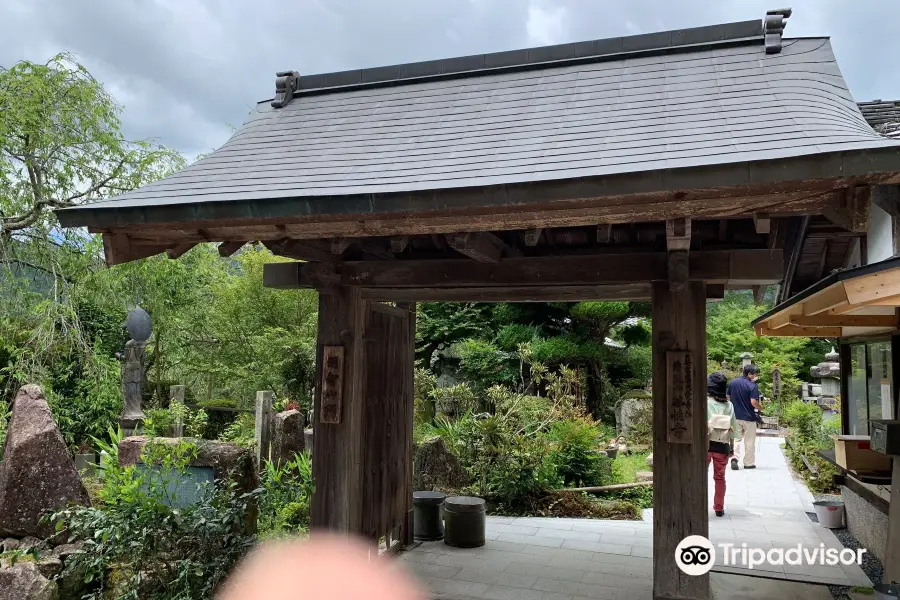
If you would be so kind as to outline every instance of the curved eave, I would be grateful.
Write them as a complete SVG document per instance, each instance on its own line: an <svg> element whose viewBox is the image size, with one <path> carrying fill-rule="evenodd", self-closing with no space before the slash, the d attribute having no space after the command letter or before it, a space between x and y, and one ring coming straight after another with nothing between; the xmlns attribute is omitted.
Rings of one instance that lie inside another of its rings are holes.
<svg viewBox="0 0 900 600"><path fill-rule="evenodd" d="M57 210L56 214L63 227L84 227L107 229L139 225L233 221L250 222L266 220L345 216L354 219L367 216L422 213L468 208L514 209L552 202L611 197L644 196L656 194L674 194L694 190L722 190L732 195L750 195L778 188L778 192L786 192L814 181L834 181L833 185L825 185L824 189L835 189L852 184L900 184L900 145L887 147L815 154L766 160L669 169L665 168L611 175L570 179L519 182L455 188L434 188L415 191L318 196L270 197L228 201L176 202L171 204L133 205L113 204L106 208L100 203Z"/></svg>

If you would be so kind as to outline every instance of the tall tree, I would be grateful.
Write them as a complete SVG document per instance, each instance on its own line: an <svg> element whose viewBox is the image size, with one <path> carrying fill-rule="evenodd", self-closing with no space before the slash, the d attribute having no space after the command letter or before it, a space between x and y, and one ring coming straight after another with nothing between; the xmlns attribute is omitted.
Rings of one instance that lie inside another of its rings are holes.
<svg viewBox="0 0 900 600"><path fill-rule="evenodd" d="M35 228L52 228L51 210L100 199L133 189L184 166L184 159L176 152L159 147L146 140L130 142L123 137L119 118L121 108L106 91L72 55L62 53L43 64L22 61L9 68L0 68L0 212L0 233L9 238L13 233Z"/></svg>

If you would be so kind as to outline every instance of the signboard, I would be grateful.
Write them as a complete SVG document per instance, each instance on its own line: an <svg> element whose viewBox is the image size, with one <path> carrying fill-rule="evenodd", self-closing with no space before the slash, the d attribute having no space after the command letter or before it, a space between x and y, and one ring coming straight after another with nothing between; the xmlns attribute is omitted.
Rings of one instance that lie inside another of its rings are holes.
<svg viewBox="0 0 900 600"><path fill-rule="evenodd" d="M782 376L780 370L776 367L772 372L772 394L775 399L780 398L782 389Z"/></svg>
<svg viewBox="0 0 900 600"><path fill-rule="evenodd" d="M190 466L186 468L185 472L180 472L170 468L166 468L156 465L147 465L139 462L135 469L149 471L149 478L160 484L165 484L166 488L165 496L160 499L168 507L184 509L200 500L208 488L214 484L214 467L204 467ZM140 485L141 490L145 493L149 492L149 482L145 480Z"/></svg>
<svg viewBox="0 0 900 600"><path fill-rule="evenodd" d="M693 432L693 396L692 392L693 384L692 362L690 353L686 351L666 351L667 379L666 409L667 413L667 442L672 443L691 444Z"/></svg>
<svg viewBox="0 0 900 600"><path fill-rule="evenodd" d="M321 387L320 423L339 424L341 421L344 346L323 346L323 359Z"/></svg>

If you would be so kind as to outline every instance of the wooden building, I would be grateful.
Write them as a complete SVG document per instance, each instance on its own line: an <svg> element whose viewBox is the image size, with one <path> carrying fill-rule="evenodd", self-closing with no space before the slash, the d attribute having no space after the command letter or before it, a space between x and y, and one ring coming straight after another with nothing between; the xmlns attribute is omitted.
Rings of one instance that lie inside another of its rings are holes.
<svg viewBox="0 0 900 600"><path fill-rule="evenodd" d="M726 288L752 288L780 282L786 272L797 272L797 251L815 230L842 240L866 231L874 186L900 183L900 144L873 132L850 95L826 38L782 38L789 11L774 11L763 19L697 28L318 75L278 73L274 100L262 101L226 145L177 174L106 202L58 211L61 224L103 234L107 262L116 264L166 252L175 258L200 242L219 242L222 256L254 241L299 262L267 265L266 284L282 288L308 287L320 291L313 515L313 525L401 543L409 537L414 303L432 301L517 301L635 299L652 300L654 429L654 595L658 598L708 598L708 578L683 575L673 560L675 547L686 535L708 533L705 401L705 319L707 298L721 298Z"/></svg>

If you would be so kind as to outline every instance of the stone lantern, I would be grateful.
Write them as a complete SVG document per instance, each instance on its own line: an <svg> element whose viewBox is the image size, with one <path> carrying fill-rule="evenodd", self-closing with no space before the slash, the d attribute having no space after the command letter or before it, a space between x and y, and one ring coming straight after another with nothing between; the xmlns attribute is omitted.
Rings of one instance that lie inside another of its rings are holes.
<svg viewBox="0 0 900 600"><path fill-rule="evenodd" d="M831 351L825 355L825 361L818 364L810 369L810 373L813 378L818 379L821 387L821 391L819 395L818 402L822 407L831 407L836 405L836 399L840 392L840 378L841 372L838 352L832 347Z"/></svg>

